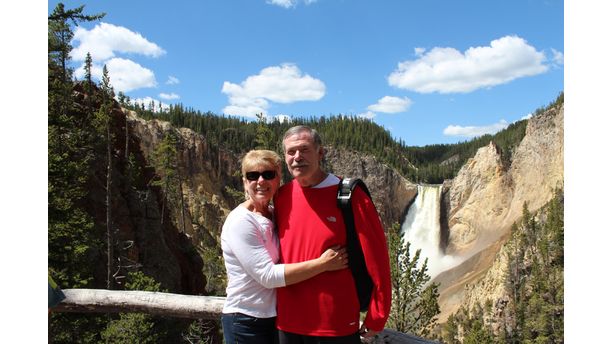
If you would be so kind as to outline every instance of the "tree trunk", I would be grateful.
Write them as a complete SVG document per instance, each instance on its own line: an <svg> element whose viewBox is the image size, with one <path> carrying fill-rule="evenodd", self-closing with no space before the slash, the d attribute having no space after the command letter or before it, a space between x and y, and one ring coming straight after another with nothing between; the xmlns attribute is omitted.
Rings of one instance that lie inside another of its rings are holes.
<svg viewBox="0 0 612 344"><path fill-rule="evenodd" d="M128 116L128 112L126 112L125 115L125 158L126 162L129 161L129 139Z"/></svg>
<svg viewBox="0 0 612 344"><path fill-rule="evenodd" d="M113 272L113 263L114 249L112 223L111 196L112 174L111 146L110 127L110 123L107 123L107 160L106 193L106 213L107 235L107 249L108 247L107 256L107 289L111 290L113 286L112 280Z"/></svg>
<svg viewBox="0 0 612 344"><path fill-rule="evenodd" d="M164 188L162 188L162 200L161 219L161 225L165 224L164 223L164 218L165 210L166 200L168 197L168 178L164 176L165 180Z"/></svg>
<svg viewBox="0 0 612 344"><path fill-rule="evenodd" d="M225 301L225 297L198 296L142 291L116 291L96 289L66 289L62 291L66 297L59 305L51 310L55 312L90 313L119 313L136 312L164 316L195 319L210 319L219 320Z"/></svg>
<svg viewBox="0 0 612 344"><path fill-rule="evenodd" d="M182 186L182 180L181 176L180 169L181 168L177 167L177 171L179 188L179 193L181 210L182 226L182 231L184 234L186 229L185 224L185 211L184 198Z"/></svg>

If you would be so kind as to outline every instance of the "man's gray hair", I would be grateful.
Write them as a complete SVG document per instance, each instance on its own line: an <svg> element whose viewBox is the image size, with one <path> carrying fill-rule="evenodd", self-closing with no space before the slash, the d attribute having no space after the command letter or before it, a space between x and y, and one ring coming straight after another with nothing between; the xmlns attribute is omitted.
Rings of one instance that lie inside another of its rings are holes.
<svg viewBox="0 0 612 344"><path fill-rule="evenodd" d="M315 145L317 148L322 146L322 141L321 137L318 132L314 129L307 126L302 125L298 125L290 128L286 131L283 137L283 149L285 149L284 145L284 141L289 137L303 132L308 132L311 136Z"/></svg>

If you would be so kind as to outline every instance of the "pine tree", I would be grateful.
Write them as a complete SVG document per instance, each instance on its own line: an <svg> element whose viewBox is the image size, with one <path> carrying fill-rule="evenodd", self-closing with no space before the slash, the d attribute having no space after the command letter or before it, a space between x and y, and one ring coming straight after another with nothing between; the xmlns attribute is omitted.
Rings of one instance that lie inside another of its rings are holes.
<svg viewBox="0 0 612 344"><path fill-rule="evenodd" d="M168 205L175 206L180 203L182 207L182 192L181 181L179 171L177 152L178 139L177 135L173 130L165 133L164 137L156 148L152 157L153 164L156 172L157 178L151 185L160 186L163 194L161 216L161 224L164 223L166 208ZM183 225L185 221L183 216Z"/></svg>
<svg viewBox="0 0 612 344"><path fill-rule="evenodd" d="M86 84L89 88L93 84L92 79L91 69L92 67L92 58L90 53L88 52L85 59L84 70L85 71L84 75L84 79L86 82Z"/></svg>
<svg viewBox="0 0 612 344"><path fill-rule="evenodd" d="M459 343L459 337L457 320L454 314L451 314L447 319L446 323L444 323L442 332L441 337L441 342L448 344L454 344Z"/></svg>
<svg viewBox="0 0 612 344"><path fill-rule="evenodd" d="M103 340L107 343L123 343L127 344L136 342L141 343L148 343L152 344L164 342L164 338L167 334L160 326L156 326L156 317L141 313L120 313L118 319L111 320L101 334ZM167 290L162 290L161 284L155 281L155 279L146 275L140 271L128 273L126 285L126 290L137 290L157 292L163 291L167 293Z"/></svg>
<svg viewBox="0 0 612 344"><path fill-rule="evenodd" d="M72 27L80 22L101 19L105 14L83 15L83 6L76 9L66 10L60 2L48 18L48 264L50 272L56 282L63 288L95 288L94 271L99 252L104 247L94 231L94 221L92 216L84 206L88 195L88 185L94 160L94 134L92 130L90 108L84 113L74 104L73 93L74 87L69 59L71 49ZM99 343L99 331L104 318L94 315L52 314L50 318L49 336L54 342L61 343L79 342L88 343Z"/></svg>
<svg viewBox="0 0 612 344"><path fill-rule="evenodd" d="M471 323L471 327L467 331L467 333L462 343L465 344L493 344L494 340L493 336L483 323L482 318L477 316L473 316Z"/></svg>
<svg viewBox="0 0 612 344"><path fill-rule="evenodd" d="M65 10L64 4L60 2L56 6L52 13L48 18L49 34L49 64L54 66L52 76L63 82L71 81L72 72L68 66L68 62L70 58L69 54L72 49L70 42L74 35L70 26L69 21L75 25L79 22L85 22L98 20L104 17L105 13L90 15L83 15L84 5L74 9L69 10Z"/></svg>
<svg viewBox="0 0 612 344"><path fill-rule="evenodd" d="M410 242L404 242L400 236L400 227L398 223L394 223L391 229L387 231L387 239L389 250L391 272L392 290L393 295L391 312L387 326L398 331L412 333L422 336L428 336L435 325L437 320L437 316L440 312L438 301L438 284L428 284L430 277L427 273L427 260L418 268L418 263L421 251L417 250L414 256L410 257Z"/></svg>
<svg viewBox="0 0 612 344"><path fill-rule="evenodd" d="M106 149L106 199L105 203L106 209L106 228L107 250L107 289L113 289L114 272L116 267L114 253L115 240L112 216L112 202L113 166L112 147L114 138L112 134L113 116L112 114L114 102L114 92L110 83L110 79L106 65L104 65L102 78L100 86L100 91L101 97L100 101L101 105L99 110L96 115L97 128L103 136Z"/></svg>
<svg viewBox="0 0 612 344"><path fill-rule="evenodd" d="M67 11L60 2L48 18L48 155L48 176L49 266L53 272L53 277L62 288L66 288L89 285L93 279L91 269L86 258L99 243L92 234L93 226L93 219L80 205L87 194L86 187L88 171L93 160L93 147L90 133L91 129L86 117L76 110L72 96L72 71L67 66L71 49L70 40L73 35L70 23L76 24L81 21L90 21L102 18L105 14L83 15L83 6Z"/></svg>
<svg viewBox="0 0 612 344"><path fill-rule="evenodd" d="M275 140L273 133L266 123L266 117L261 113L256 115L257 119L257 125L255 142L256 144L255 149L261 149L276 150L277 146L277 140Z"/></svg>

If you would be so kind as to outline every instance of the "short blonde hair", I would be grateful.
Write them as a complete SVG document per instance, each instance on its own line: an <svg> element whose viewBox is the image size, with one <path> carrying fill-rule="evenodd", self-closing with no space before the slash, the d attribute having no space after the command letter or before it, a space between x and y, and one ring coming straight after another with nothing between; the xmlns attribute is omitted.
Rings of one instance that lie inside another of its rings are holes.
<svg viewBox="0 0 612 344"><path fill-rule="evenodd" d="M275 152L270 150L250 150L243 158L241 167L242 177L245 178L246 172L252 171L257 169L261 166L271 167L280 175L282 163L281 157Z"/></svg>

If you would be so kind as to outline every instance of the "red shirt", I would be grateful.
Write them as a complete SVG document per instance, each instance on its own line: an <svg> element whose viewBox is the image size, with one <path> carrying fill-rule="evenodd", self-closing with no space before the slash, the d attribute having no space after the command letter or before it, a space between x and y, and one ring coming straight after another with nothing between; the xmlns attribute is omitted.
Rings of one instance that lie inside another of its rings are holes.
<svg viewBox="0 0 612 344"><path fill-rule="evenodd" d="M277 289L277 328L287 332L316 336L343 336L355 333L359 328L359 305L352 275L349 269L322 273L306 281ZM280 188L274 202L277 227L280 241L280 262L285 263L295 263L318 258L324 250L334 245L346 245L346 231L342 214L336 203L337 185L321 188L303 188L294 180ZM372 202L360 188L356 188L353 194L352 201L356 230L361 243L368 271L374 283L374 289L365 322L367 328L377 331L382 330L389 315L391 303L391 289L389 259L384 232L377 212Z"/></svg>

